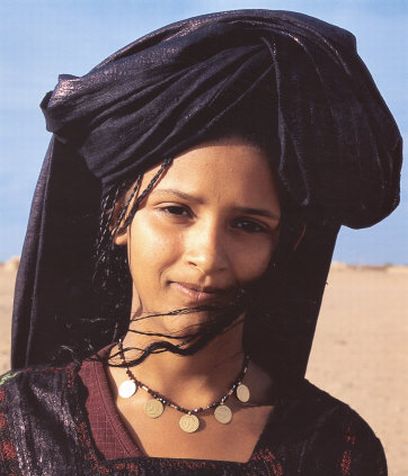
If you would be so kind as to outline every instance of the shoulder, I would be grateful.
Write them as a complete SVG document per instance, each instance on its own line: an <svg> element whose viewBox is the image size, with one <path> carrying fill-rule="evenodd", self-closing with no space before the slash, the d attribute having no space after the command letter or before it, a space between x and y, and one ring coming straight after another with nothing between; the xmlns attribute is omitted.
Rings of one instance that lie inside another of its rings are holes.
<svg viewBox="0 0 408 476"><path fill-rule="evenodd" d="M63 367L55 367L43 366L28 368L20 370L11 370L0 376L0 392L4 395L14 392L21 394L25 391L33 390L50 391L56 392L56 385L70 385L74 378L78 368L73 364L69 364Z"/></svg>
<svg viewBox="0 0 408 476"><path fill-rule="evenodd" d="M72 364L59 368L49 367L40 367L14 371L10 371L0 377L0 417L4 423L7 422L7 428L14 433L19 432L19 426L24 418L25 424L29 422L41 422L48 418L55 420L60 415L66 413L65 409L69 407L70 395L74 394L75 380L75 368Z"/></svg>
<svg viewBox="0 0 408 476"><path fill-rule="evenodd" d="M75 391L75 366L71 364L61 368L47 367L38 367L8 372L0 377L0 474L22 474L17 469L22 454L25 458L24 467L37 460L37 455L43 455L48 451L59 451L60 447L63 455L63 443L73 441L71 436L74 432L74 423L71 416Z"/></svg>
<svg viewBox="0 0 408 476"><path fill-rule="evenodd" d="M8 415L10 421L18 412L22 412L28 415L32 415L40 409L44 411L45 407L49 411L53 408L63 405L64 400L63 395L67 395L69 388L74 386L76 369L72 364L65 367L58 368L50 367L37 367L14 371L10 371L0 376L0 412L4 415ZM55 399L55 395L59 395L59 399Z"/></svg>
<svg viewBox="0 0 408 476"><path fill-rule="evenodd" d="M288 427L287 438L303 452L303 464L311 474L359 475L383 476L387 474L386 462L383 448L381 443L368 423L354 410L350 406L334 397L305 380L300 390L283 408L283 419Z"/></svg>
<svg viewBox="0 0 408 476"><path fill-rule="evenodd" d="M340 433L347 433L352 429L362 435L364 435L369 439L377 439L377 438L370 426L359 414L346 403L334 397L325 391L305 380L302 392L300 410L301 408L314 418L314 424L319 428L327 426L334 430L337 428Z"/></svg>

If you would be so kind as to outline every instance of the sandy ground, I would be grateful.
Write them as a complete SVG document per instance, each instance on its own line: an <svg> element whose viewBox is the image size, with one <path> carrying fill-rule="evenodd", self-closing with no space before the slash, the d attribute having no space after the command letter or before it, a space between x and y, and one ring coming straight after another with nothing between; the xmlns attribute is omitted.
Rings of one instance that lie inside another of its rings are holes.
<svg viewBox="0 0 408 476"><path fill-rule="evenodd" d="M408 361L407 345L408 339L408 267L370 268L355 268L342 265L334 265L330 273L307 374L308 379L338 398L348 403L366 419L382 441L387 455L390 476L405 476L408 472L407 450L408 442L408 413L406 403L408 399L408 381L407 377ZM7 370L9 365L10 337L10 320L15 273L15 266L11 263L0 267L0 372Z"/></svg>
<svg viewBox="0 0 408 476"><path fill-rule="evenodd" d="M368 421L370 425L383 443L387 457L390 476L404 476L408 474L407 448L408 440L408 414L406 402L408 401L408 381L407 377L408 363L407 343L408 339L408 268L400 267L380 269L343 268L340 266L331 268L307 373L308 379L338 398L346 402Z"/></svg>

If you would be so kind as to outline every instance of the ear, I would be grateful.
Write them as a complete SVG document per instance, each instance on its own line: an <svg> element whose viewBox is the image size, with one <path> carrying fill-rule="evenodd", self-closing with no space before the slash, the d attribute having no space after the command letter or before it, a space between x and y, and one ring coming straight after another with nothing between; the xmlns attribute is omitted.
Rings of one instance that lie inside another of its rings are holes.
<svg viewBox="0 0 408 476"><path fill-rule="evenodd" d="M123 246L127 245L128 239L128 235L127 228L126 230L120 233L116 233L116 235L113 240L114 244L118 246Z"/></svg>
<svg viewBox="0 0 408 476"><path fill-rule="evenodd" d="M138 176L134 183L117 197L114 207L112 217L112 221L115 225L111 227L111 234L115 234L112 238L115 245L120 246L126 246L129 240L127 235L129 235L128 230L130 225L125 228L123 227L128 217L134 203L137 197L141 182L143 176ZM119 221L119 226L117 225Z"/></svg>
<svg viewBox="0 0 408 476"><path fill-rule="evenodd" d="M121 246L126 246L128 241L128 233L127 228L125 229L121 226L117 227L117 223L120 218L120 216L123 212L123 208L127 200L127 195L123 194L117 198L114 208L112 218L112 223L116 225L110 227L111 234L116 234L112 237L114 245ZM127 210L124 217L123 216L120 224L122 225L127 215ZM115 233L115 229L117 230Z"/></svg>

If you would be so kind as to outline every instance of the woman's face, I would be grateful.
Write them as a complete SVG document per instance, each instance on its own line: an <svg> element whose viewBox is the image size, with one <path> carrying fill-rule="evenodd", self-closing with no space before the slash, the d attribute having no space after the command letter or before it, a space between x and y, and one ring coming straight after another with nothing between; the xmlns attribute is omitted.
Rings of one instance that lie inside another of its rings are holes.
<svg viewBox="0 0 408 476"><path fill-rule="evenodd" d="M129 266L133 280L133 312L136 301L144 312L165 312L176 309L220 302L226 299L233 289L259 278L265 272L277 244L280 219L280 207L277 187L265 153L261 149L235 137L205 144L193 148L179 155L150 193L136 214L126 234L117 238L115 243L128 245ZM140 190L143 191L157 171L157 167L145 173Z"/></svg>

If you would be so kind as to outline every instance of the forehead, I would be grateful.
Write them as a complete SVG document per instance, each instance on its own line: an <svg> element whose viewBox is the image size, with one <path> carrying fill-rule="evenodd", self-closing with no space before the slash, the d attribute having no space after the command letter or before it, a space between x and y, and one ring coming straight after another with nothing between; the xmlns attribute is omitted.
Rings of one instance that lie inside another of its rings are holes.
<svg viewBox="0 0 408 476"><path fill-rule="evenodd" d="M163 176L155 187L157 191L170 188L177 189L190 194L201 194L226 201L231 200L266 202L276 198L278 194L278 186L271 164L271 158L259 147L238 139L227 139L214 142L202 144L186 151L174 158L173 163ZM147 185L159 168L156 167L145 174L143 186Z"/></svg>

